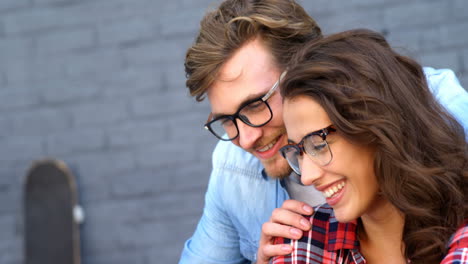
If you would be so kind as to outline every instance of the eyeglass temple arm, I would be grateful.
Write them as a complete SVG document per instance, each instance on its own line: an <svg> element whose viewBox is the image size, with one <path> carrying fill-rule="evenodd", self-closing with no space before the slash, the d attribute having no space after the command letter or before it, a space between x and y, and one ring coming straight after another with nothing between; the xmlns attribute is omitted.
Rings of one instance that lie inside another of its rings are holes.
<svg viewBox="0 0 468 264"><path fill-rule="evenodd" d="M206 122L205 123L204 127L206 130L210 130L209 129L207 125L212 118L213 114L211 113L210 113Z"/></svg>
<svg viewBox="0 0 468 264"><path fill-rule="evenodd" d="M283 71L278 80L266 95L261 98L263 99L261 100L266 101L276 89L279 85L281 81L284 77L286 75L287 71L285 71L287 70Z"/></svg>

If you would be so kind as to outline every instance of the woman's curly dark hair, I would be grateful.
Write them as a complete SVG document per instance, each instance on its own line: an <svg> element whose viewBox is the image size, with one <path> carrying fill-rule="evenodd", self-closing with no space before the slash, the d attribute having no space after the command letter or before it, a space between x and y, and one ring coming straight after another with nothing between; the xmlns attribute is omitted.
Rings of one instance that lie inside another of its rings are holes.
<svg viewBox="0 0 468 264"><path fill-rule="evenodd" d="M413 263L438 263L447 252L447 244L450 237L464 222L468 215L468 178L467 145L463 128L434 98L428 87L422 67L412 59L397 53L390 47L383 36L375 32L361 29L348 31L328 36L320 40L308 42L302 50L295 55L281 86L281 92L285 100L301 95L310 96L324 108L333 124L341 135L353 142L374 147L376 151L374 167L380 187L381 194L405 215L405 222L403 234L404 254Z"/></svg>

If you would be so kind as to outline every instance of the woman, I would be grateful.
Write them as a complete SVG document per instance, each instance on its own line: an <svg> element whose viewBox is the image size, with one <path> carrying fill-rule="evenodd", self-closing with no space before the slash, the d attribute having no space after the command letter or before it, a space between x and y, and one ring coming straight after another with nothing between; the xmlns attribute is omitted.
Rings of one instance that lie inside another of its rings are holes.
<svg viewBox="0 0 468 264"><path fill-rule="evenodd" d="M411 59L394 52L380 34L365 30L354 30L333 35L316 42L309 43L296 56L281 86L281 92L284 100L283 113L290 143L280 150L293 169L300 175L303 185L313 185L325 195L327 204L314 209L316 213L310 218L312 230L299 240L277 239L277 243L291 244L295 249L291 255L275 257L271 263L405 263L468 263L468 175L467 146L463 129L435 100L429 90L421 66Z"/></svg>

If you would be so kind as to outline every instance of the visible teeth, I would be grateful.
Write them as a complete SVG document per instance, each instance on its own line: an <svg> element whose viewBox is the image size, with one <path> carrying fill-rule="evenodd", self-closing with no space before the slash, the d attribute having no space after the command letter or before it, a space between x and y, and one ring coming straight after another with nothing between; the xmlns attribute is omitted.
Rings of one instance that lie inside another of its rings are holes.
<svg viewBox="0 0 468 264"><path fill-rule="evenodd" d="M330 198L332 196L340 190L345 186L345 182L342 182L338 184L329 188L323 192L323 193L326 198Z"/></svg>
<svg viewBox="0 0 468 264"><path fill-rule="evenodd" d="M276 138L275 140L264 147L260 149L259 149L256 151L263 152L264 152L270 149L274 146L277 141Z"/></svg>

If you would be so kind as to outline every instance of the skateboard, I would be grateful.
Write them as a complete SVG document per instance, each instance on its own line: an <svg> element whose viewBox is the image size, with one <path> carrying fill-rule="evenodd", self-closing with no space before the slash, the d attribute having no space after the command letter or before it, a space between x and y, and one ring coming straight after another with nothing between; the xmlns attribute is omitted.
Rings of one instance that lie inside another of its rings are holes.
<svg viewBox="0 0 468 264"><path fill-rule="evenodd" d="M25 264L80 264L81 260L80 253L80 238L79 225L83 220L83 216L81 208L78 204L77 188L74 176L64 162L58 160L48 159L34 162L29 169L26 177L24 198L25 226Z"/></svg>

